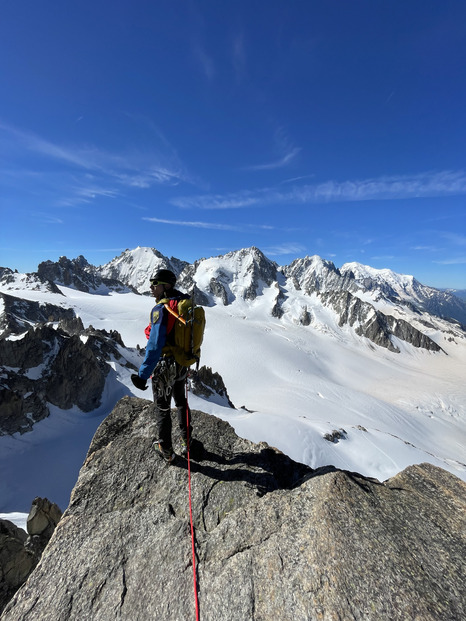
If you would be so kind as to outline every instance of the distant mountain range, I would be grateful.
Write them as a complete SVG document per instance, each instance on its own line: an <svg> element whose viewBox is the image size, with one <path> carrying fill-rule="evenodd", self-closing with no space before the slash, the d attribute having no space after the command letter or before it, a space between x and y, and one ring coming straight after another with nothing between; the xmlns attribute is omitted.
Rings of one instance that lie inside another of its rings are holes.
<svg viewBox="0 0 466 621"><path fill-rule="evenodd" d="M274 281L287 288L282 276L289 278L309 295L316 292L343 291L358 295L369 294L369 299L375 302L382 301L409 307L420 312L426 312L445 319L452 319L466 325L466 304L454 291L436 289L422 284L412 276L402 275L387 269L380 270L354 262L345 264L339 269L331 262L316 255L295 260L288 266L280 266L266 258L260 250L254 247L232 252L222 256L196 261L193 266L176 258L167 258L153 248L139 248L127 250L104 266L95 269L103 279L119 281L141 293L148 293L150 276L158 269L167 268L172 270L186 287L198 286L196 275L204 272L203 267L208 266L211 271L216 273L209 282L210 292L216 300L209 297L209 304L216 304L219 299L227 305L237 296L230 290L227 296L229 274L237 273L232 280L238 282L251 278L248 289L238 294L246 299L254 299L258 293L260 280L270 286ZM206 293L206 288L198 287Z"/></svg>
<svg viewBox="0 0 466 621"><path fill-rule="evenodd" d="M51 292L60 292L59 285L103 296L110 291L149 294L150 278L159 268L168 268L178 276L178 287L193 293L198 303L206 306L229 305L241 300L250 304L259 298L266 299L271 316L279 318L286 314L295 323L306 325L318 320L319 308L326 307L338 315L339 324L352 326L357 334L368 338L378 345L398 352L397 338L419 347L437 351L441 348L427 333L434 327L445 332L455 324L466 325L466 302L447 290L439 290L422 284L412 276L402 275L387 269L379 270L357 263L347 263L338 269L333 263L316 255L295 260L289 265L281 266L270 260L256 247L246 248L223 255L199 260L191 264L173 257L168 258L153 248L139 247L132 250L127 250L104 266L91 266L82 255L72 260L62 256L58 262L45 261L39 265L36 274L19 274L8 268L0 268L0 281L7 290L44 287Z"/></svg>
<svg viewBox="0 0 466 621"><path fill-rule="evenodd" d="M208 266L214 274L205 293L211 293L215 299L208 295L209 303L230 303L237 296L232 292L225 298L230 273L239 272L232 280L237 281L252 276L249 290L238 294L246 299L254 299L258 293L256 285L261 280L270 286L273 281L285 287L283 275L308 295L316 292L345 291L360 296L364 295L373 302L384 301L466 324L466 290L438 289L421 284L412 276L399 274L387 269L377 269L355 262L345 264L339 269L331 262L316 255L294 260L290 265L280 266L266 258L260 250L254 247L231 252L225 255L197 261L192 265L174 257L168 258L153 248L139 247L125 251L105 265L98 267L89 264L82 255L72 260L62 256L58 262L46 261L39 264L37 272L31 274L19 275L10 268L0 267L0 282L12 285L16 284L30 288L42 283L57 293L56 285L61 285L92 293L105 293L109 290L121 292L132 290L144 294L149 293L150 278L157 269L164 268L172 270L187 288L198 285L196 275L204 271L203 267ZM251 259L251 263L244 268L245 260Z"/></svg>

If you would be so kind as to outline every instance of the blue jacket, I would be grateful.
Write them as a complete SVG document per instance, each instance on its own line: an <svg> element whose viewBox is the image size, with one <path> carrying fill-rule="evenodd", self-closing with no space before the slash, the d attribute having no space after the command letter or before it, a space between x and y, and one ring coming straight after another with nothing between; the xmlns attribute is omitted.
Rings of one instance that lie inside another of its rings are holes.
<svg viewBox="0 0 466 621"><path fill-rule="evenodd" d="M145 358L140 368L138 373L141 378L146 380L150 378L159 360L167 338L167 328L168 312L164 307L164 302L155 305L151 311L150 320L151 327L150 336L146 348Z"/></svg>

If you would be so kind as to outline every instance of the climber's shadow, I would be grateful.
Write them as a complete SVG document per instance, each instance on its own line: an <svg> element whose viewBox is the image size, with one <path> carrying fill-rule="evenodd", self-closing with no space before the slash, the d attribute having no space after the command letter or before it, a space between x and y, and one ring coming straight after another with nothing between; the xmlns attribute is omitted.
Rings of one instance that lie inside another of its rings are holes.
<svg viewBox="0 0 466 621"><path fill-rule="evenodd" d="M256 488L256 493L260 496L279 489L289 489L300 483L303 478L313 472L311 468L303 464L296 463L288 457L269 448L264 449L258 453L248 452L220 454L209 451L199 441L194 439L190 449L190 467L192 473L200 473L211 478L222 481L242 481ZM187 459L177 457L177 467L188 468Z"/></svg>

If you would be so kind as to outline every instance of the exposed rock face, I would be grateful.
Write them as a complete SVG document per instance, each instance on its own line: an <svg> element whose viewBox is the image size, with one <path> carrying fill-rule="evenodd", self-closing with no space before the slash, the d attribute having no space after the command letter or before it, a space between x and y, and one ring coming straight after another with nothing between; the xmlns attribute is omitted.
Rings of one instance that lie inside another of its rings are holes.
<svg viewBox="0 0 466 621"><path fill-rule="evenodd" d="M27 538L26 532L15 526L11 521L0 519L0 613L17 590L25 581L35 566L37 561L33 553L27 550L24 545Z"/></svg>
<svg viewBox="0 0 466 621"><path fill-rule="evenodd" d="M90 265L84 257L81 255L75 259L70 260L66 257L60 257L58 262L46 261L39 264L37 273L39 278L53 282L57 284L76 289L84 292L101 293L105 293L111 290L122 292L132 290L117 279L105 277L102 277L94 266Z"/></svg>
<svg viewBox="0 0 466 621"><path fill-rule="evenodd" d="M190 378L191 389L194 394L223 405L233 408L235 407L229 397L225 385L221 376L216 372L212 372L211 367L202 366L197 373Z"/></svg>
<svg viewBox="0 0 466 621"><path fill-rule="evenodd" d="M228 305L229 301L227 291L225 287L219 279L225 279L225 274L220 272L217 276L218 279L214 278L211 279L209 285L209 291L213 296L221 301L224 306Z"/></svg>
<svg viewBox="0 0 466 621"><path fill-rule="evenodd" d="M3 404L0 419L0 433L11 433L29 431L34 423L49 415L47 402L66 410L76 404L83 412L91 411L99 406L101 397L109 367L100 365L95 351L81 341L79 336L70 336L63 332L39 323L37 328L30 329L20 340L0 340L0 356L6 366L2 379L1 395Z"/></svg>
<svg viewBox="0 0 466 621"><path fill-rule="evenodd" d="M307 294L311 294L315 292L336 291L356 291L358 288L352 273L342 274L340 272L331 261L325 260L315 254L314 256L301 259L297 259L288 266L283 267L282 270L285 276L294 280L295 284Z"/></svg>
<svg viewBox="0 0 466 621"><path fill-rule="evenodd" d="M194 277L197 269L202 260L196 260L193 264L185 264L182 271L177 278L177 287L182 291L194 296L195 304L203 306L211 306L211 300L209 295L208 295L198 287Z"/></svg>
<svg viewBox="0 0 466 621"><path fill-rule="evenodd" d="M286 295L278 283L279 282L275 282L274 284L277 291L274 304L271 311L271 315L279 319L283 316L284 312L282 307L283 303L286 299Z"/></svg>
<svg viewBox="0 0 466 621"><path fill-rule="evenodd" d="M463 521L466 508L466 485L451 474L427 464L413 466L384 483L330 467L313 471L264 444L254 444L236 436L229 424L199 412L193 412L194 437L204 445L203 461L192 463L192 495L200 611L201 618L218 621L261 619L300 620L336 619L448 621L466 618L465 578L466 540ZM194 607L186 461L179 457L177 465L168 466L153 453L152 405L144 400L124 398L97 430L67 509L33 574L6 608L1 621L34 621L144 619L184 620L194 617Z"/></svg>
<svg viewBox="0 0 466 621"><path fill-rule="evenodd" d="M308 310L308 306L306 306L302 308L302 313L300 318L300 322L302 326L307 326L311 324L312 318L311 314Z"/></svg>
<svg viewBox="0 0 466 621"><path fill-rule="evenodd" d="M0 333L2 337L7 337L12 334L17 335L22 334L32 326L39 322L47 322L70 321L76 318L73 310L52 304L46 303L41 303L27 300L0 292L0 302L3 302L3 311L0 315Z"/></svg>
<svg viewBox="0 0 466 621"><path fill-rule="evenodd" d="M15 272L10 268L6 267L0 267L0 281L3 281L3 279L11 277Z"/></svg>
<svg viewBox="0 0 466 621"><path fill-rule="evenodd" d="M0 267L0 284L6 289L13 291L26 289L47 291L51 293L56 293L62 296L62 293L58 287L51 281L44 278L35 273L20 274L16 271L6 268Z"/></svg>
<svg viewBox="0 0 466 621"><path fill-rule="evenodd" d="M399 349L390 338L394 336L412 345L436 352L441 351L440 347L431 339L404 320L387 315L377 310L373 306L348 292L328 292L321 294L321 298L325 304L333 308L339 315L339 326L346 325L355 326L356 333L369 339L376 344L398 353Z"/></svg>
<svg viewBox="0 0 466 621"><path fill-rule="evenodd" d="M84 330L81 320L75 316L73 311L49 304L40 304L3 295L4 311L0 317L4 331L0 339L1 380L0 389L0 434L30 431L34 423L48 416L50 403L62 409L68 409L75 405L85 412L95 410L100 404L106 378L110 369L108 361L119 360L124 367L136 368L122 356L123 344L118 333L89 328ZM45 322L59 323L56 328Z"/></svg>
<svg viewBox="0 0 466 621"><path fill-rule="evenodd" d="M254 300L261 291L264 286L270 287L277 279L277 265L271 261L256 247L252 247L238 252L237 254L242 261L243 255L252 259L245 272L250 276L250 283L244 292L244 300Z"/></svg>
<svg viewBox="0 0 466 621"><path fill-rule="evenodd" d="M33 501L27 524L29 536L22 530L9 521L0 519L0 613L17 590L26 580L38 562L43 551L51 537L55 528L61 517L61 512L57 505L43 498L37 498Z"/></svg>
<svg viewBox="0 0 466 621"><path fill-rule="evenodd" d="M222 256L206 259L196 262L192 268L186 268L180 277L180 286L189 292L192 287L192 283L202 281L209 284L204 288L207 298L204 305L212 306L219 303L225 306L231 304L236 300L254 301L261 294L266 287L270 287L277 279L277 265L271 261L256 247L252 247L228 253Z"/></svg>
<svg viewBox="0 0 466 621"><path fill-rule="evenodd" d="M413 276L397 274L387 269L378 270L358 263L349 263L342 266L341 273L351 275L362 289L369 291L377 291L385 297L399 304L404 304L419 311L424 311L443 318L456 320L466 325L466 303L449 291L444 291L424 285L418 281Z"/></svg>
<svg viewBox="0 0 466 621"><path fill-rule="evenodd" d="M45 498L36 497L33 501L27 521L27 531L29 535L25 545L27 549L32 551L39 559L62 516L60 508L54 503Z"/></svg>

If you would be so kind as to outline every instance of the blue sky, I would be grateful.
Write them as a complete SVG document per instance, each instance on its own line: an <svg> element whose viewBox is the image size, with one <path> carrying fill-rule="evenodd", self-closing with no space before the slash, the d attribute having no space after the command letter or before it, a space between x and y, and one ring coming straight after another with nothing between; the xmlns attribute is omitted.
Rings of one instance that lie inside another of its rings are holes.
<svg viewBox="0 0 466 621"><path fill-rule="evenodd" d="M94 265L104 264L127 248L146 245L188 261L254 245L282 266L304 255L318 254L338 266L351 260L416 276L421 282L439 287L466 288L466 2L445 0L259 1L80 0L75 2L20 0L0 3L0 265L33 272L40 261L82 254Z"/></svg>

